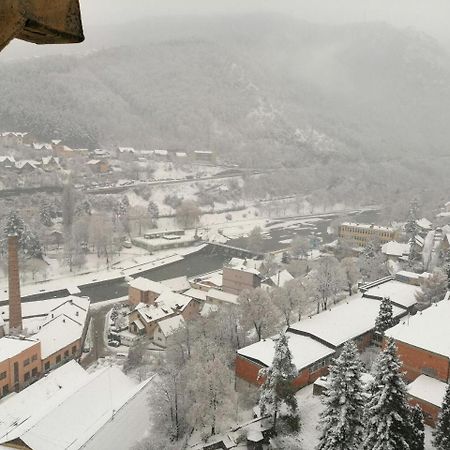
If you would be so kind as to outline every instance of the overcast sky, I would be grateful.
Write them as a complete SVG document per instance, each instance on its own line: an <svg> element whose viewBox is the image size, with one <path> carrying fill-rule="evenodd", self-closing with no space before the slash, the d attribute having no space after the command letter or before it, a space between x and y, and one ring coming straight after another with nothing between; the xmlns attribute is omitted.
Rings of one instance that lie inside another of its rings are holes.
<svg viewBox="0 0 450 450"><path fill-rule="evenodd" d="M448 24L450 17L450 0L127 0L81 0L85 25L115 23L139 19L146 16L158 16L172 14L198 14L276 11L296 15L306 20L314 22L337 23L368 21L384 21L402 27L414 27L440 38L450 40L450 32Z"/></svg>

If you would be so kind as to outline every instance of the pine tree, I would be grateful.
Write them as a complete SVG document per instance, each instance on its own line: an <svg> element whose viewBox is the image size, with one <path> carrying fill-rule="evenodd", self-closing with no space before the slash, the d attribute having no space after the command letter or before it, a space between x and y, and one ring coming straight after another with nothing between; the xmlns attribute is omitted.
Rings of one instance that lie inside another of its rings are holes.
<svg viewBox="0 0 450 450"><path fill-rule="evenodd" d="M393 310L391 301L388 297L384 297L381 302L380 306L379 313L376 319L375 328L378 333L383 334L387 330L395 325L395 321L393 315Z"/></svg>
<svg viewBox="0 0 450 450"><path fill-rule="evenodd" d="M7 236L16 235L18 239L19 248L22 253L28 257L42 258L42 246L36 233L30 230L30 229L21 216L15 211L11 211L7 217L3 229L4 234L3 245L4 252L6 248Z"/></svg>
<svg viewBox="0 0 450 450"><path fill-rule="evenodd" d="M410 442L410 450L424 450L425 442L424 419L423 413L421 408L417 404L415 407L411 408L412 426Z"/></svg>
<svg viewBox="0 0 450 450"><path fill-rule="evenodd" d="M321 424L322 432L317 450L357 450L361 444L363 429L363 407L364 403L363 392L363 387L361 379L362 369L362 364L359 358L357 347L353 342L349 342L344 347L340 356L330 368L328 391L324 400L325 408L321 415Z"/></svg>
<svg viewBox="0 0 450 450"><path fill-rule="evenodd" d="M292 355L288 345L288 338L285 333L281 333L277 341L276 341L274 358L271 367L260 370L260 376L266 378L261 388L259 403L260 410L262 416L270 414L273 418L273 429L276 434L277 419L283 405L287 406L288 412L288 416L295 424L294 428L298 426L297 404L292 383L297 375L297 370L295 366L292 362Z"/></svg>
<svg viewBox="0 0 450 450"><path fill-rule="evenodd" d="M8 215L4 227L4 233L5 237L13 235L17 235L19 242L26 229L25 223L21 216L15 211L11 211Z"/></svg>
<svg viewBox="0 0 450 450"><path fill-rule="evenodd" d="M447 389L439 416L437 426L434 435L434 445L437 450L450 450L450 383Z"/></svg>
<svg viewBox="0 0 450 450"><path fill-rule="evenodd" d="M366 428L363 444L363 450L410 450L412 422L410 408L407 402L407 389L401 375L401 364L397 355L395 341L389 338L386 347L377 360L374 381L371 385L370 392L370 398L366 406L365 417Z"/></svg>

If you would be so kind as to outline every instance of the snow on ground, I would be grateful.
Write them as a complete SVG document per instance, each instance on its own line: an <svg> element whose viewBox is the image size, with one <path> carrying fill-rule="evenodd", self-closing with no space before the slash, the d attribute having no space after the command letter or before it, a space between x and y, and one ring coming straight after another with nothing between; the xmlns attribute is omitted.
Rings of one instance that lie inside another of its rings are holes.
<svg viewBox="0 0 450 450"><path fill-rule="evenodd" d="M20 294L24 297L36 294L48 293L66 289L75 293L78 286L82 286L122 278L126 276L136 275L143 271L173 263L183 259L184 255L195 252L200 250L204 246L194 246L181 249L163 250L151 255L147 253L147 256L139 256L135 258L128 259L114 265L114 268L76 275L72 274L48 281L22 285ZM8 301L8 292L5 288L0 294L0 301Z"/></svg>
<svg viewBox="0 0 450 450"><path fill-rule="evenodd" d="M303 442L303 446L302 450L315 450L318 443L320 432L317 428L319 421L319 414L324 410L320 397L313 395L313 386L311 385L300 390L296 395L300 411L302 427L301 435ZM433 450L436 448L431 444L432 436L432 429L426 425L426 441L425 450Z"/></svg>

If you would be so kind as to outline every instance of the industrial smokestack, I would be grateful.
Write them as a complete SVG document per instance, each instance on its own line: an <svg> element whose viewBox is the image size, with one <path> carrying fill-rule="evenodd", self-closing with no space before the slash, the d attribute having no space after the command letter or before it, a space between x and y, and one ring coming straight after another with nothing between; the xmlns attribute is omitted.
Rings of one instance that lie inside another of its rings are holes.
<svg viewBox="0 0 450 450"><path fill-rule="evenodd" d="M9 299L9 330L10 334L17 333L22 331L22 317L21 302L20 285L19 272L18 249L18 239L17 235L8 236L8 277Z"/></svg>

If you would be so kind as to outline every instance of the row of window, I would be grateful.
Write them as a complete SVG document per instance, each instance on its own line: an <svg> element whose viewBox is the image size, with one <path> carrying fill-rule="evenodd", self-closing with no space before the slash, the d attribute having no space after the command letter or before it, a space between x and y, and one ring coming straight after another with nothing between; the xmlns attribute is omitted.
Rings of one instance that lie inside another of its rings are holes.
<svg viewBox="0 0 450 450"><path fill-rule="evenodd" d="M394 236L394 232L390 231L380 231L372 229L362 229L356 228L344 227L341 229L341 233L353 233L367 235L376 235L382 237L390 238Z"/></svg>
<svg viewBox="0 0 450 450"><path fill-rule="evenodd" d="M29 365L30 363L30 358L28 358L24 360L23 365L25 367ZM31 362L35 362L38 358L37 354L33 354L31 358Z"/></svg>

